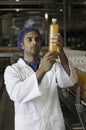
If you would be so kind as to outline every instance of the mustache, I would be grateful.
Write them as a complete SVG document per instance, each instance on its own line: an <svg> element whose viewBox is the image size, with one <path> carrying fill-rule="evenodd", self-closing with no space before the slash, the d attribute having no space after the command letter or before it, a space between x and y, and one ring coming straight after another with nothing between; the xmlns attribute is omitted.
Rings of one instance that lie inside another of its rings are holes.
<svg viewBox="0 0 86 130"><path fill-rule="evenodd" d="M36 48L37 49L38 48L37 45L32 45L31 48Z"/></svg>

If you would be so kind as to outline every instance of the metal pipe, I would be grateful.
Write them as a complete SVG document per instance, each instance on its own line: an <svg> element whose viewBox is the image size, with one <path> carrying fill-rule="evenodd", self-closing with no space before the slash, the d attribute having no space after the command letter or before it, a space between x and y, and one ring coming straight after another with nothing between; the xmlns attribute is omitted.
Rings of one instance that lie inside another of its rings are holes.
<svg viewBox="0 0 86 130"><path fill-rule="evenodd" d="M64 25L64 45L66 48L66 0L63 0L63 13Z"/></svg>

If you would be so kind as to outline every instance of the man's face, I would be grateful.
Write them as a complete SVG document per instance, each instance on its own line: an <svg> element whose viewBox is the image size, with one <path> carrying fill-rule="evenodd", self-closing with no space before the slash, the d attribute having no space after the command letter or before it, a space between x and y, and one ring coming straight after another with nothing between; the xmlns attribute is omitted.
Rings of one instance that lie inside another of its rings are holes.
<svg viewBox="0 0 86 130"><path fill-rule="evenodd" d="M41 48L41 44L40 41L41 43L39 35L35 32L30 32L26 34L24 38L23 45L22 43L22 48L24 51L24 55L30 56L35 57L33 56L38 56L39 53Z"/></svg>

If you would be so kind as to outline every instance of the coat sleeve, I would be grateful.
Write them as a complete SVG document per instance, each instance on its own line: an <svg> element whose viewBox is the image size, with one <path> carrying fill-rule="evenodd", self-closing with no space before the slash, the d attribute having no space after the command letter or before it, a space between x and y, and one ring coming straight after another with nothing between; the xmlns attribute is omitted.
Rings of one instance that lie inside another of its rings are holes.
<svg viewBox="0 0 86 130"><path fill-rule="evenodd" d="M22 81L17 72L10 66L8 66L5 71L4 76L5 84L6 88L11 100L16 101L14 102L19 102L23 103L38 97L41 96L41 93L38 86L38 83L35 72L34 72L24 80Z"/></svg>
<svg viewBox="0 0 86 130"><path fill-rule="evenodd" d="M67 74L61 64L59 66L56 70L56 78L58 79L56 79L58 83L59 87L63 88L70 87L76 84L78 79L77 76L76 72L72 64L70 63L69 62L70 72L70 76Z"/></svg>

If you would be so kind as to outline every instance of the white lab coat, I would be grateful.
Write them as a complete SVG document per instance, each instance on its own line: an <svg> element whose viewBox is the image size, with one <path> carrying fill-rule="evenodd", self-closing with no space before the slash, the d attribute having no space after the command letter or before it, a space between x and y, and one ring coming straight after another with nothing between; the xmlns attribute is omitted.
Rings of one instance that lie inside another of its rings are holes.
<svg viewBox="0 0 86 130"><path fill-rule="evenodd" d="M75 83L76 83L77 79L74 69L70 66L71 73L69 77L61 65L56 62L53 66L50 71L47 72L39 84L38 83L35 72L33 71L31 67L30 67L20 58L17 63L7 67L4 74L5 83L7 91L10 97L14 102L15 108L15 130L65 130L64 122L59 100L58 93L58 86L63 88L71 86Z"/></svg>

